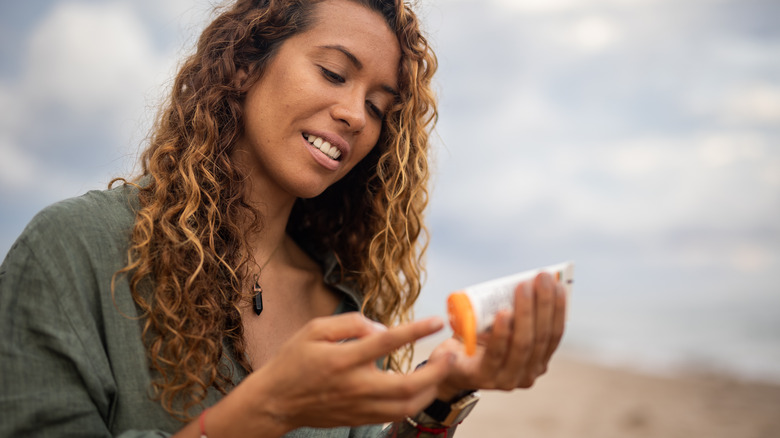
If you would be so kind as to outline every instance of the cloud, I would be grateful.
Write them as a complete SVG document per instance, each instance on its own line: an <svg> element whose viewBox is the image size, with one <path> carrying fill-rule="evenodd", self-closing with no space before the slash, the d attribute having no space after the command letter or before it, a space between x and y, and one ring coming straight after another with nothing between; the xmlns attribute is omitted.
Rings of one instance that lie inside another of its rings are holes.
<svg viewBox="0 0 780 438"><path fill-rule="evenodd" d="M612 6L635 7L643 4L652 3L657 3L664 0L521 0L491 0L491 3L507 10L528 13L535 13L560 14L572 11L592 10L602 7Z"/></svg>
<svg viewBox="0 0 780 438"><path fill-rule="evenodd" d="M734 124L739 123L780 126L780 88L779 84L763 83L744 84L725 97L723 104L719 107L719 114L725 123Z"/></svg>
<svg viewBox="0 0 780 438"><path fill-rule="evenodd" d="M25 65L25 96L38 104L61 104L81 116L91 115L106 110L121 111L133 106L135 94L154 83L155 75L162 63L148 36L148 32L131 7L123 3L101 3L93 4L65 2L58 4L38 25L30 38Z"/></svg>
<svg viewBox="0 0 780 438"><path fill-rule="evenodd" d="M530 13L501 14L487 5L461 2L449 10L436 33L443 67L441 73L442 107L439 130L443 145L439 148L431 212L430 285L432 296L422 296L421 307L439 309L447 291L521 269L572 258L578 263L577 304L601 309L573 322L574 331L596 325L602 337L622 323L608 314L607 308L635 316L646 312L647 322L667 314L671 304L693 306L702 300L726 307L743 302L746 309L774 299L773 272L780 268L780 153L772 124L776 65L773 39L747 37L744 31L724 24L726 6L706 7L700 2L644 2L637 7L611 6ZM724 50L720 43L738 41L745 51ZM755 3L749 14L762 15Z"/></svg>
<svg viewBox="0 0 780 438"><path fill-rule="evenodd" d="M13 140L8 135L0 134L0 193L7 191L11 192L16 190L23 189L33 184L35 175L39 173L36 170L37 164L34 158L31 157L20 148L14 144Z"/></svg>
<svg viewBox="0 0 780 438"><path fill-rule="evenodd" d="M577 20L567 34L573 44L582 50L588 52L599 52L615 44L620 37L621 32L616 22L604 16L594 15L590 15Z"/></svg>
<svg viewBox="0 0 780 438"><path fill-rule="evenodd" d="M130 2L58 2L36 21L21 43L27 47L19 63L19 75L0 79L0 106L6 116L2 122L3 136L0 158L6 168L2 180L4 197L25 197L18 188L23 185L36 194L27 193L26 198L41 200L43 205L60 198L77 195L86 188L101 188L111 177L127 173L131 169L137 147L146 133L158 102L164 95L163 83L172 76L176 58L171 47L151 38L152 33L139 14L138 5Z"/></svg>

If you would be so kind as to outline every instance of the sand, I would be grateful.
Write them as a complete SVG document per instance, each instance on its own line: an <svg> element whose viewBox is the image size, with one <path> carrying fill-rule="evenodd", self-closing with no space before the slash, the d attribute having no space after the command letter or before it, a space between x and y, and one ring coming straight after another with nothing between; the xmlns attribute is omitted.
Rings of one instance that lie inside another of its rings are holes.
<svg viewBox="0 0 780 438"><path fill-rule="evenodd" d="M560 355L551 362L549 371L531 389L509 392L483 391L481 401L456 433L458 438L526 437L543 438L673 438L677 437L736 438L780 438L780 385L744 382L732 377L690 371L673 376L652 375L630 370L600 366ZM425 354L426 344L418 345L419 354Z"/></svg>

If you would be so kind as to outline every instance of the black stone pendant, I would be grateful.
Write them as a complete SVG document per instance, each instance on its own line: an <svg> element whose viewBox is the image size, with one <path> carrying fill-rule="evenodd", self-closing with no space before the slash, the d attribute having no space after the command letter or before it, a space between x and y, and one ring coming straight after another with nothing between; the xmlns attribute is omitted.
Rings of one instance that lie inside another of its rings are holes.
<svg viewBox="0 0 780 438"><path fill-rule="evenodd" d="M255 294L253 298L253 305L256 315L260 315L263 311L262 288L256 279L253 291Z"/></svg>

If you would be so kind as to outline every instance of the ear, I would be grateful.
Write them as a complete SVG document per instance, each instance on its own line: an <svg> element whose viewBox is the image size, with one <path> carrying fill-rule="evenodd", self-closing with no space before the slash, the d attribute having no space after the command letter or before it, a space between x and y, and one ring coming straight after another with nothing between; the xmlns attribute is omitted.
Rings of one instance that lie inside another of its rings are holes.
<svg viewBox="0 0 780 438"><path fill-rule="evenodd" d="M249 78L249 74L246 68L242 67L237 71L235 76L234 78L234 82L237 88L243 88L243 87L246 83L246 82Z"/></svg>

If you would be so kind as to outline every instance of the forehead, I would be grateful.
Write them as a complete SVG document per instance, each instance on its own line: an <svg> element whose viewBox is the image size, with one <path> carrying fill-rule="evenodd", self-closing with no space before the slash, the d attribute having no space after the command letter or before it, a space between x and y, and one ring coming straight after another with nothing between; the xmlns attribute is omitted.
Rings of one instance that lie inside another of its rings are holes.
<svg viewBox="0 0 780 438"><path fill-rule="evenodd" d="M359 3L348 0L327 0L317 4L313 10L312 23L306 31L296 36L300 43L311 47L334 46L343 46L357 57L363 65L391 77L394 85L397 81L397 69L400 62L400 47L396 36L381 14Z"/></svg>

